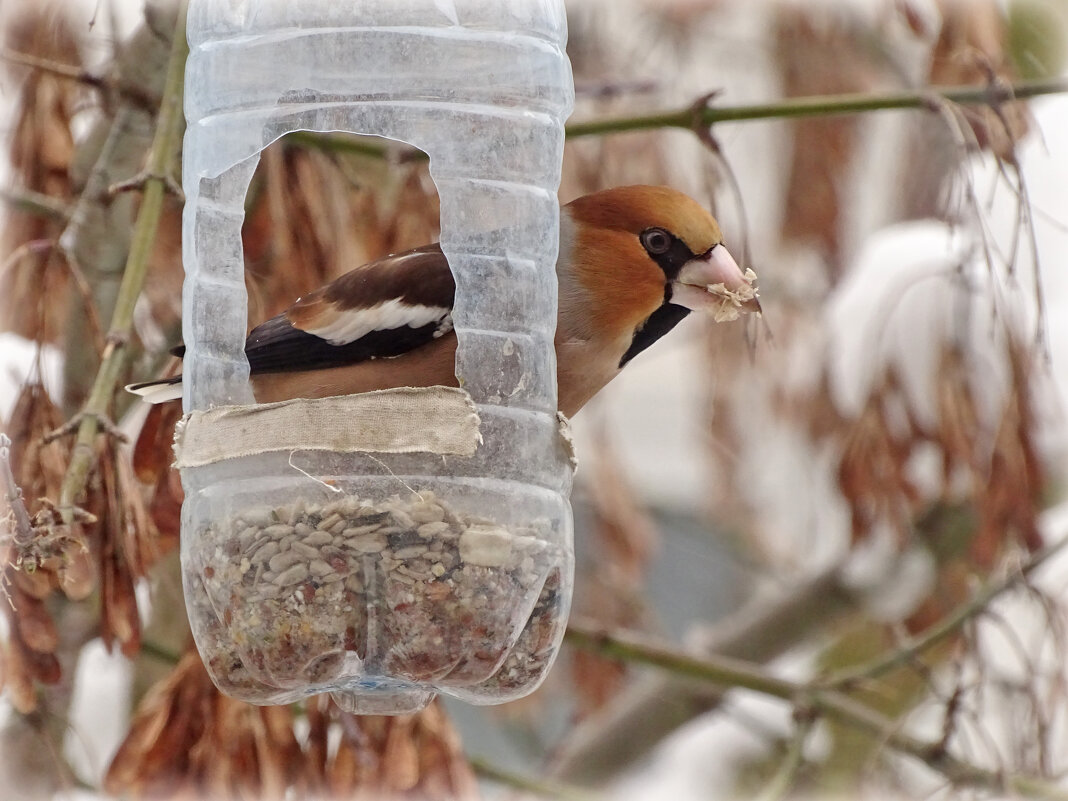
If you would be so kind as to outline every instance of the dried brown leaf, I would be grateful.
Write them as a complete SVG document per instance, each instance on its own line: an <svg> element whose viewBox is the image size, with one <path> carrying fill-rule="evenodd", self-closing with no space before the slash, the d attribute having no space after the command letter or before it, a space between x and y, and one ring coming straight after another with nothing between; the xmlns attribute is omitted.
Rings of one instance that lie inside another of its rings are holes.
<svg viewBox="0 0 1068 801"><path fill-rule="evenodd" d="M76 83L41 71L6 65L6 72L17 72L22 80L10 130L10 162L13 169L12 184L62 200L70 199L73 189L69 171L74 144L70 122L84 93ZM56 341L63 334L69 273L46 250L24 259L0 276L0 320L4 327L34 341ZM81 66L78 43L68 19L36 4L26 4L6 27L5 44L9 49L61 64ZM0 252L10 253L25 242L56 240L63 228L60 221L8 208L0 241Z"/></svg>
<svg viewBox="0 0 1068 801"><path fill-rule="evenodd" d="M915 0L895 0L894 9L914 35L923 39L929 38L934 32L928 18L922 12Z"/></svg>
<svg viewBox="0 0 1068 801"><path fill-rule="evenodd" d="M1017 542L1032 552L1042 547L1042 539L1038 526L1039 495L1043 484L1043 472L1035 451L1026 399L1015 393L1008 400L996 436L985 487L979 495L980 527L972 543L972 557L979 567L989 571L1007 547Z"/></svg>
<svg viewBox="0 0 1068 801"><path fill-rule="evenodd" d="M612 701L624 686L627 675L627 666L624 661L613 659L584 651L576 651L571 658L570 671L575 690L575 715L578 720L583 719Z"/></svg>
<svg viewBox="0 0 1068 801"><path fill-rule="evenodd" d="M195 651L186 654L170 676L150 691L135 714L127 737L110 766L105 786L108 792L141 797L182 797L187 791L218 799L280 799L292 796L354 798L400 797L427 801L477 798L475 779L466 763L458 736L437 704L418 714L399 718L349 715L323 698L309 700L306 705L309 728L307 741L297 739L291 707L257 708L223 696L213 687ZM342 734L336 753L330 754L326 746L332 729Z"/></svg>
<svg viewBox="0 0 1068 801"><path fill-rule="evenodd" d="M71 552L66 562L57 569L56 574L59 588L69 600L76 601L86 600L92 592L96 583L96 577L93 565L92 555L88 549L82 548Z"/></svg>
<svg viewBox="0 0 1068 801"><path fill-rule="evenodd" d="M4 646L5 680L5 689L7 698L18 712L25 715L34 711L37 706L37 696L32 669L24 657L24 653L17 642L10 640Z"/></svg>
<svg viewBox="0 0 1068 801"><path fill-rule="evenodd" d="M947 86L979 84L997 79L1009 81L1017 78L1008 54L1008 31L1005 14L999 4L990 0L976 0L966 3L955 0L939 0L942 22L932 53L928 84ZM996 109L981 107L970 109L966 115L979 146L990 150L1004 159L1012 155L1014 143L1028 132L1029 120L1022 104L1011 103Z"/></svg>
<svg viewBox="0 0 1068 801"><path fill-rule="evenodd" d="M849 202L841 192L856 156L859 120L849 117L804 119L793 122L793 145L783 215L783 239L812 246L828 261L836 279L841 270L843 219L849 212ZM873 91L884 79L883 68L857 28L858 22L845 15L827 17L804 5L778 4L775 16L775 49L784 97Z"/></svg>
<svg viewBox="0 0 1068 801"><path fill-rule="evenodd" d="M590 458L590 477L585 485L589 496L594 541L590 552L597 554L586 569L575 599L576 609L607 626L634 629L647 628L650 622L646 602L645 573L659 542L659 534L650 514L637 499L637 495L620 467L621 463L603 426L597 434ZM623 685L626 671L625 663L595 654L579 651L574 654L571 664L571 684L577 707L576 714L580 719L609 702Z"/></svg>
<svg viewBox="0 0 1068 801"><path fill-rule="evenodd" d="M69 458L69 446L62 438L45 443L44 437L64 424L63 416L43 386L38 383L28 383L21 388L10 416L7 434L12 439L11 460L17 484L22 488L24 498L58 498Z"/></svg>
<svg viewBox="0 0 1068 801"><path fill-rule="evenodd" d="M154 554L155 529L141 499L141 489L135 480L125 454L119 451L111 440L104 440L97 452L96 473L100 490L96 495L91 510L98 519L91 533L101 585L101 638L109 650L117 640L125 656L133 657L140 649L140 620L135 591L135 578L143 575Z"/></svg>
<svg viewBox="0 0 1068 801"><path fill-rule="evenodd" d="M335 797L343 797L355 794L354 789L363 783L365 774L362 761L355 749L342 746L330 761L327 772L327 786L331 795Z"/></svg>
<svg viewBox="0 0 1068 801"><path fill-rule="evenodd" d="M420 779L419 755L413 740L413 720L408 716L398 716L387 721L387 733L380 763L383 770L383 784L386 790L392 792L409 790L416 786Z"/></svg>
<svg viewBox="0 0 1068 801"><path fill-rule="evenodd" d="M308 726L305 748L305 757L303 767L303 776L309 786L322 788L328 786L327 770L328 766L329 746L328 738L330 721L327 715L327 706L331 703L326 695L309 698L306 704L306 719Z"/></svg>
<svg viewBox="0 0 1068 801"><path fill-rule="evenodd" d="M157 537L154 547L158 554L158 558L172 551L178 544L180 535L181 509L184 496L178 471L170 469L159 481L153 490L148 509Z"/></svg>
<svg viewBox="0 0 1068 801"><path fill-rule="evenodd" d="M125 739L113 758L104 780L104 787L110 795L137 794L149 787L161 795L168 794L183 784L188 768L188 758L192 748L208 721L203 697L211 685L198 655L193 651L186 654L167 678L150 689L135 712Z"/></svg>
<svg viewBox="0 0 1068 801"><path fill-rule="evenodd" d="M58 633L54 622L42 602L36 598L25 595L19 595L12 622L17 626L20 639L33 651L44 653L54 653L58 645Z"/></svg>
<svg viewBox="0 0 1068 801"><path fill-rule="evenodd" d="M54 653L34 651L24 644L20 642L18 638L13 636L12 642L19 643L21 652L32 676L39 683L52 685L58 683L62 677L62 671L57 657Z"/></svg>
<svg viewBox="0 0 1068 801"><path fill-rule="evenodd" d="M170 348L174 343L165 340L180 328L182 287L183 276L181 246L181 228L182 204L178 199L168 195L165 200L149 260L148 273L139 302L144 304L155 330L146 332L146 345L151 341L153 348ZM168 444L163 453L168 456L171 452ZM181 404L168 404L179 408Z"/></svg>
<svg viewBox="0 0 1068 801"><path fill-rule="evenodd" d="M31 566L24 570L12 565L6 574L11 582L25 595L35 599L45 599L50 595L54 585L51 571L43 569L37 569Z"/></svg>
<svg viewBox="0 0 1068 801"><path fill-rule="evenodd" d="M137 479L147 485L154 486L170 472L173 461L173 443L175 426L182 414L181 404L176 402L151 405L134 444L132 455L132 466ZM173 371L166 371L163 376L169 375Z"/></svg>
<svg viewBox="0 0 1068 801"><path fill-rule="evenodd" d="M143 578L160 556L158 545L159 537L148 508L145 503L140 486L134 477L132 465L127 460L125 453L115 453L116 481L116 492L122 504L122 551L132 576L136 578Z"/></svg>

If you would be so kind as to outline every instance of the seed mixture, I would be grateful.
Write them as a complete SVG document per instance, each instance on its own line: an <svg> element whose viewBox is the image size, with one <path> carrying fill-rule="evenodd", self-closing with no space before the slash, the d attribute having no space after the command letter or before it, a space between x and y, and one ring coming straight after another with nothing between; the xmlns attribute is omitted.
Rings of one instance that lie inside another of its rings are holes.
<svg viewBox="0 0 1068 801"><path fill-rule="evenodd" d="M541 676L553 657L561 621L560 570L565 561L561 550L545 541L546 522L517 529L457 514L429 491L404 498L397 495L377 503L350 495L323 505L300 500L286 507L244 510L232 518L213 521L188 548L194 626L213 676L250 700L278 702L320 686L366 676L384 676L446 688L479 685L499 696L516 695Z"/></svg>
<svg viewBox="0 0 1068 801"><path fill-rule="evenodd" d="M754 302L758 300L758 290L753 284L757 279L756 273L749 267L743 276L750 283L736 290L730 290L722 283L707 285L706 290L720 299L719 304L712 314L715 322L730 322L738 319L745 309L752 307Z"/></svg>

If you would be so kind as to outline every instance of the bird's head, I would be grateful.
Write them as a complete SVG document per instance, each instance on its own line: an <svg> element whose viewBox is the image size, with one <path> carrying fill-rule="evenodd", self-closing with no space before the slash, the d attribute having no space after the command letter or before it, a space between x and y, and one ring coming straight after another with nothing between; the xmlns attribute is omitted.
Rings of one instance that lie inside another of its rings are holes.
<svg viewBox="0 0 1068 801"><path fill-rule="evenodd" d="M635 340L639 352L693 310L710 313L718 320L735 318L742 311L759 311L752 271L743 272L726 249L718 223L706 209L690 197L669 187L629 186L605 190L581 197L564 207L561 230L561 262L569 265L569 275L561 275L561 309L568 307L567 293L586 294L591 314L588 323L596 331L617 330L634 332L636 337L652 323L659 330L647 332L652 340L643 344ZM561 325L579 325L583 323L561 319Z"/></svg>

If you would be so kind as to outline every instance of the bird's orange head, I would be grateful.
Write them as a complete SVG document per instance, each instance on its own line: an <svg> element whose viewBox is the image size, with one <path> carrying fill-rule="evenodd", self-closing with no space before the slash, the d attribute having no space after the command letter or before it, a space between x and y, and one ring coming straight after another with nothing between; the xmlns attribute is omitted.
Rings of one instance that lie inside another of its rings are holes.
<svg viewBox="0 0 1068 801"><path fill-rule="evenodd" d="M561 327L588 325L589 333L619 331L621 335L639 330L661 306L674 305L675 309L667 309L667 316L676 315L675 323L691 309L710 310L721 301L706 289L721 283L729 291L751 292L750 282L723 246L723 237L716 219L698 202L677 190L660 186L625 186L588 194L564 207L561 237L561 262L568 265L567 273L560 271L561 309L587 307L589 316L585 321L561 319ZM567 293L586 294L587 304L568 303Z"/></svg>

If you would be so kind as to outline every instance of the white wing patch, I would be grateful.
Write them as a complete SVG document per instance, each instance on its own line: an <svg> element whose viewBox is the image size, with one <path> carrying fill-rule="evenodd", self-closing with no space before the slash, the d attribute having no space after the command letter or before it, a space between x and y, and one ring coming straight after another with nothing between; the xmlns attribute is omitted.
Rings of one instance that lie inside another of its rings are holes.
<svg viewBox="0 0 1068 801"><path fill-rule="evenodd" d="M395 298L369 307L334 312L331 321L321 327L305 329L309 333L326 340L337 347L356 341L372 331L400 328L406 326L417 328L435 322L442 323L444 318L450 318L450 310L445 307L406 303Z"/></svg>

